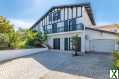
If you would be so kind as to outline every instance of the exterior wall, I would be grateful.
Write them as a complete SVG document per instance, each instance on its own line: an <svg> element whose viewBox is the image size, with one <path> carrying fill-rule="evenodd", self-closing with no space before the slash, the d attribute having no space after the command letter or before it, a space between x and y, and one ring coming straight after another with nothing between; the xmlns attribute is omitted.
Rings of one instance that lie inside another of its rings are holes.
<svg viewBox="0 0 119 79"><path fill-rule="evenodd" d="M91 30L87 29L86 31L86 35L88 35L88 39L91 39L89 40L94 39L116 39L116 35L114 34L102 32Z"/></svg>
<svg viewBox="0 0 119 79"><path fill-rule="evenodd" d="M82 17L83 21L84 24L86 25L84 26L91 27L93 26L91 21L89 17L85 8L84 6L82 9L82 13L83 19Z"/></svg>
<svg viewBox="0 0 119 79"><path fill-rule="evenodd" d="M81 24L86 27L93 27L93 25L89 16L86 10L85 6L81 6L79 7L72 7L56 8L49 12L37 25L34 29L38 31L40 30L44 31L48 33L49 41L48 39L48 43L53 49L53 39L58 38L60 38L60 49L63 50L64 50L64 38L71 37L77 34L79 34L81 38L81 52L90 51L91 51L90 46L91 41L97 39L111 39L115 41L116 37L116 35L109 33L103 32L92 30L86 29L85 33L84 30L84 28L80 28L81 26ZM60 19L56 20L49 21L50 15L53 15L54 17L53 13L58 12L56 11L60 10ZM72 19L75 19L76 21L76 25L74 26L73 27L77 26L75 30L70 30L70 26L69 24L71 20L72 22ZM53 32L53 27L54 27L53 24L57 24L55 26L56 28L54 30L58 30L55 32ZM66 25L69 27L67 27L66 28L68 28L68 32L67 30L66 32L64 28L65 26ZM68 25L66 24L65 24L65 21L68 21ZM116 46L116 41L115 43L115 48Z"/></svg>
<svg viewBox="0 0 119 79"><path fill-rule="evenodd" d="M65 51L64 50L64 38L69 37L71 37L77 34L81 37L81 52L90 51L92 51L91 44L92 41L94 40L101 39L110 40L110 39L115 41L115 49L117 49L118 45L117 47L116 40L117 36L113 34L109 33L107 33L103 32L103 33L98 31L90 30L87 29L84 34L84 31L80 31L66 32L59 33L53 34L48 34L49 38L50 36L48 43L50 45L53 47L53 39L56 38L60 38L60 43L61 47L60 45L61 50ZM85 35L86 33L86 37Z"/></svg>
<svg viewBox="0 0 119 79"><path fill-rule="evenodd" d="M117 45L116 42L117 36L114 34L101 32L92 30L86 30L86 47L85 45L86 51L92 51L91 48L91 41L98 39L103 39L107 40L105 39L110 40L108 39L113 40L115 41L115 49L117 49Z"/></svg>
<svg viewBox="0 0 119 79"><path fill-rule="evenodd" d="M81 38L81 52L85 52L84 48L85 50L85 44L83 31L73 31L71 32L65 32L53 34L48 34L49 40L48 38L48 43L53 49L53 39L56 38L60 38L60 48L62 49L59 49L64 51L64 38L68 38L74 36L78 34Z"/></svg>
<svg viewBox="0 0 119 79"><path fill-rule="evenodd" d="M84 23L83 22L82 18L83 20L82 15L82 10L83 10L81 6L77 7L73 7L65 8L60 8L54 9L47 14L33 29L37 31L45 31L42 29L50 30L48 29L52 30L52 24L57 23L57 26L59 29L64 28L64 21L67 20L71 20L73 18L77 19L76 20L76 24ZM53 16L53 13L58 11L59 9L60 11L60 19L54 21L53 19L53 21L49 21L50 16L48 15L52 14Z"/></svg>

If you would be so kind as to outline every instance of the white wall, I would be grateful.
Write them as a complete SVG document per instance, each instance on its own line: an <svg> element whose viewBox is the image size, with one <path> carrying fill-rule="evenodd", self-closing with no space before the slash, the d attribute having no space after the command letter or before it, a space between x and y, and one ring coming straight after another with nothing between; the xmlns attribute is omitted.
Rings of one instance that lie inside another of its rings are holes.
<svg viewBox="0 0 119 79"><path fill-rule="evenodd" d="M91 42L94 40L103 39L107 40L105 39L110 40L108 39L115 41L115 49L117 49L116 46L117 46L116 42L117 36L114 34L102 32L92 30L88 30L87 28L86 33L86 38L87 36L86 44L85 49L86 47L86 51L92 51L91 44Z"/></svg>
<svg viewBox="0 0 119 79"><path fill-rule="evenodd" d="M52 37L48 37L48 45L50 45L53 49L53 41Z"/></svg>
<svg viewBox="0 0 119 79"><path fill-rule="evenodd" d="M82 9L82 11L83 15L82 13L83 19L83 23L86 25L84 26L90 27L91 26L92 28L92 23L89 17L85 8L84 6Z"/></svg>
<svg viewBox="0 0 119 79"><path fill-rule="evenodd" d="M79 31L73 31L67 32L63 32L51 34L48 34L49 40L48 39L48 43L53 49L53 39L56 38L60 38L60 50L64 50L64 38L68 38L76 35L77 33L81 38L81 51L84 52L85 50L84 51L85 46L85 42L84 38L85 38L81 30L77 30Z"/></svg>
<svg viewBox="0 0 119 79"><path fill-rule="evenodd" d="M0 51L0 62L3 61L15 58L24 56L36 53L40 53L40 52L48 50L48 48L36 48L32 49L26 49L12 50L4 50Z"/></svg>
<svg viewBox="0 0 119 79"><path fill-rule="evenodd" d="M101 39L109 40L110 39L116 41L116 40L117 36L114 34L108 33L97 31L86 29L86 32L84 35L83 31L79 30L77 31L63 32L51 34L49 34L47 35L51 38L48 40L49 45L53 47L53 39L56 38L60 38L60 43L61 47L60 45L61 50L64 50L64 38L68 38L73 36L77 34L81 37L81 52L90 51L92 50L91 46L91 42L94 40ZM116 48L117 46L116 42L115 41L115 49L118 49ZM86 37L85 35L86 34Z"/></svg>
<svg viewBox="0 0 119 79"><path fill-rule="evenodd" d="M87 29L89 30L86 30L86 35L88 35L88 37L90 40L93 39L116 39L118 37L114 34L103 32L102 32L91 30Z"/></svg>

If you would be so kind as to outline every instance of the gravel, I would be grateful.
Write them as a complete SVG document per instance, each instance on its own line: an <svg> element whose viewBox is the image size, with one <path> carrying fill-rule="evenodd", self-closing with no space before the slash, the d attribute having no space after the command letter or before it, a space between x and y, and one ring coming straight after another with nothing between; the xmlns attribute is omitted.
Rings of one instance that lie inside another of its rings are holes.
<svg viewBox="0 0 119 79"><path fill-rule="evenodd" d="M92 53L90 54L86 54L83 56L79 56L73 57L71 53L56 52L50 51L47 51L43 52L20 58L15 59L2 63L0 63L0 79L87 79L91 78L96 79L109 79L109 73L110 67L112 63L112 56L108 54L96 54Z"/></svg>

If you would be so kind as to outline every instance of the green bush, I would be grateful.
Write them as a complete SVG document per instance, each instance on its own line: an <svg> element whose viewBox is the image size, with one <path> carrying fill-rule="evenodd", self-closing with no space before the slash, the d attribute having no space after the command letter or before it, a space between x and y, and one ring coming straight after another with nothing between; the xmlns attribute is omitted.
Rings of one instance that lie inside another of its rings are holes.
<svg viewBox="0 0 119 79"><path fill-rule="evenodd" d="M112 53L112 54L115 60L118 60L119 58L119 51L117 50Z"/></svg>
<svg viewBox="0 0 119 79"><path fill-rule="evenodd" d="M119 51L117 50L112 53L114 59L114 63L112 64L112 68L115 69L119 69Z"/></svg>
<svg viewBox="0 0 119 79"><path fill-rule="evenodd" d="M117 61L116 59L112 65L112 68L115 69L119 69L119 59Z"/></svg>

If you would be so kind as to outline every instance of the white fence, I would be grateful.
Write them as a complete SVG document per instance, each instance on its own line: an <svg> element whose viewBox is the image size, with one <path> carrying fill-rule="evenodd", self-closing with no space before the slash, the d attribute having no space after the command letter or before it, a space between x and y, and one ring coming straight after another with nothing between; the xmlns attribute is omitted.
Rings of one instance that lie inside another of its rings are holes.
<svg viewBox="0 0 119 79"><path fill-rule="evenodd" d="M32 49L25 49L11 50L1 50L0 53L0 62L3 61L15 58L24 56L36 53L40 53L40 52L48 50L48 48L36 48Z"/></svg>

